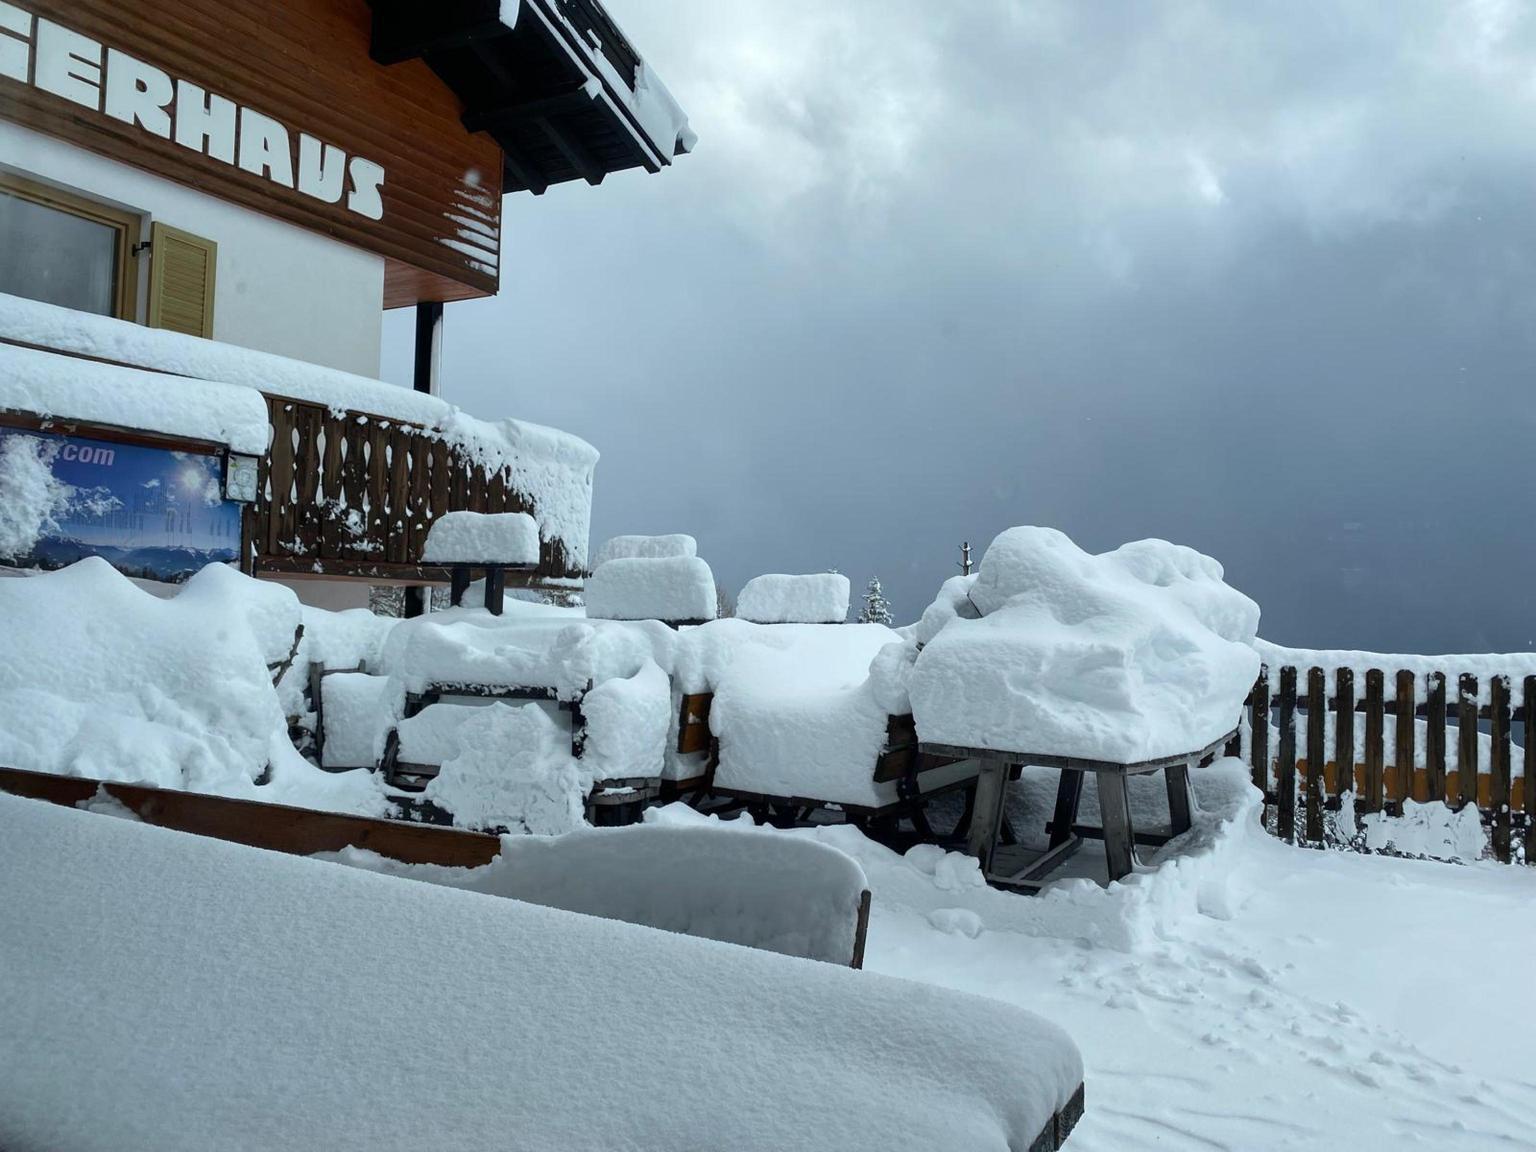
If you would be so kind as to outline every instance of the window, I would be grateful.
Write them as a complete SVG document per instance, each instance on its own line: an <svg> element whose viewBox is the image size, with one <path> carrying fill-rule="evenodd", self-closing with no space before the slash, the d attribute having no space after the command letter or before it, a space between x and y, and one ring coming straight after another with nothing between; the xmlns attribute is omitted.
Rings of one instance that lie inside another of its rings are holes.
<svg viewBox="0 0 1536 1152"><path fill-rule="evenodd" d="M136 277L132 251L140 233L140 219L131 213L0 172L0 291L92 313L134 320Z"/></svg>

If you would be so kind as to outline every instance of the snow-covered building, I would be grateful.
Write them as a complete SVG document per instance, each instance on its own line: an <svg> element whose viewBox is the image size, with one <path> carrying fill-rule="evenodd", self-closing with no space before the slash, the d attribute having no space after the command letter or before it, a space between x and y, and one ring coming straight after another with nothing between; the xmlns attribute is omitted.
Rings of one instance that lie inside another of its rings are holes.
<svg viewBox="0 0 1536 1152"><path fill-rule="evenodd" d="M210 559L238 560L247 571L274 578L352 582L341 599L360 597L367 583L447 580L421 557L430 523L450 510L530 513L540 526L539 579L570 579L584 571L594 451L575 437L513 420L479 421L437 398L443 303L492 295L499 287L503 195L639 167L658 172L693 145L685 116L597 0L372 0L291 0L241 7L201 0L0 0L0 481L0 503L30 484L35 506L0 518L0 564L51 567L99 553L131 575L175 580ZM403 306L417 309L415 392L378 382L382 313Z"/></svg>

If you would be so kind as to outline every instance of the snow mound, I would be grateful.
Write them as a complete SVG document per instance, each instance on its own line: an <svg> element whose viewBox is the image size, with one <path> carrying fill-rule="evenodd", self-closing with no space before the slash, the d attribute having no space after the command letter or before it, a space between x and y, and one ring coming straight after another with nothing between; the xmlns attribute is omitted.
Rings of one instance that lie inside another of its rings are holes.
<svg viewBox="0 0 1536 1152"><path fill-rule="evenodd" d="M717 605L714 578L709 565L700 558L684 557L611 559L599 566L585 584L584 597L589 618L617 620L707 621L715 618Z"/></svg>
<svg viewBox="0 0 1536 1152"><path fill-rule="evenodd" d="M423 562L433 564L475 564L536 565L539 560L539 535L537 522L525 512L486 514L467 511L453 511L440 516L430 527L422 556Z"/></svg>
<svg viewBox="0 0 1536 1152"><path fill-rule="evenodd" d="M649 536L645 535L622 535L610 538L597 551L593 560L594 569L613 559L655 559L693 557L697 555L697 543L693 536L682 534Z"/></svg>
<svg viewBox="0 0 1536 1152"><path fill-rule="evenodd" d="M274 739L286 741L285 720L270 679L265 651L238 606L199 590L166 601L146 593L99 558L89 558L67 568L26 579L0 580L0 759L0 764L25 769L181 789L219 791L254 783L268 762Z"/></svg>
<svg viewBox="0 0 1536 1152"><path fill-rule="evenodd" d="M499 858L480 869L403 864L360 849L348 849L327 858L376 871L778 953L846 965L852 960L860 900L868 882L852 858L828 845L763 833L743 837L724 827L661 820L622 829L582 829L561 837L505 836Z"/></svg>
<svg viewBox="0 0 1536 1152"><path fill-rule="evenodd" d="M582 764L597 781L631 778L659 778L663 772L672 716L671 680L653 660L647 659L633 676L609 678L597 684L581 701L586 724Z"/></svg>
<svg viewBox="0 0 1536 1152"><path fill-rule="evenodd" d="M767 574L749 580L738 597L736 613L739 618L761 624L799 623L840 623L846 620L850 597L850 585L847 577L837 573L818 573L801 575Z"/></svg>
<svg viewBox="0 0 1536 1152"><path fill-rule="evenodd" d="M1260 665L1252 644L1258 624L1258 605L1224 583L1219 563L1192 550L1156 540L1139 541L1095 557L1056 530L1028 527L1006 530L990 546L967 595L971 612L958 600L962 586L950 580L919 626L918 637L931 636L916 655L907 685L920 736L924 741L1125 762L1179 754L1210 744L1235 727Z"/></svg>
<svg viewBox="0 0 1536 1152"><path fill-rule="evenodd" d="M98 557L58 571L0 584L0 764L29 770L256 799L320 809L380 814L387 805L375 778L364 772L332 777L301 758L289 742L286 716L267 666L288 621L288 591L222 568L194 579L173 599L149 595Z"/></svg>
<svg viewBox="0 0 1536 1152"><path fill-rule="evenodd" d="M423 797L453 813L455 825L469 828L555 835L584 825L584 800L591 783L570 755L565 735L537 704L514 706L499 702L481 708L457 725L454 734L456 753L427 786Z"/></svg>
<svg viewBox="0 0 1536 1152"><path fill-rule="evenodd" d="M634 676L649 658L669 669L675 634L661 623L588 621L559 615L491 615L482 609L454 609L400 622L391 629L380 654L380 669L401 679L408 691L421 692L430 684L474 684L508 687L542 687L555 690L561 699L574 700L590 686L609 678Z"/></svg>
<svg viewBox="0 0 1536 1152"><path fill-rule="evenodd" d="M184 604L196 603L216 612L230 610L238 614L257 640L268 666L280 665L294 657L304 619L303 608L292 589L279 583L252 579L227 564L208 564L187 580L177 593L176 599Z"/></svg>
<svg viewBox="0 0 1536 1152"><path fill-rule="evenodd" d="M360 871L0 795L0 923L0 1068L0 1141L19 1148L199 1150L214 1148L365 1148L380 1151L506 1146L546 1149L835 1148L847 1151L1027 1148L1083 1078L1080 1054L1061 1028L1005 1003L878 975ZM430 1011L398 1011L401 980L429 979ZM620 1106L594 1106L581 1084L622 1095ZM430 1090L433 1107L401 1107Z"/></svg>
<svg viewBox="0 0 1536 1152"><path fill-rule="evenodd" d="M357 673L337 672L324 676L321 682L323 726L322 763L326 768L373 768L383 760L388 732L404 712L404 689L394 678Z"/></svg>

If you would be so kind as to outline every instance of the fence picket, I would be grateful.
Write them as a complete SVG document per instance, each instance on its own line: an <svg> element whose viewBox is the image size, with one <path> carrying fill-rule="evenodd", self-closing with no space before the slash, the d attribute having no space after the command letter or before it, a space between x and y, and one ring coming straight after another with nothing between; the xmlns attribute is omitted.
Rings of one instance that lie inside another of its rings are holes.
<svg viewBox="0 0 1536 1152"><path fill-rule="evenodd" d="M1342 667L1336 670L1335 763L1335 797L1341 797L1345 792L1354 793L1356 786L1354 766L1355 760L1354 722L1355 714L1354 669Z"/></svg>
<svg viewBox="0 0 1536 1152"><path fill-rule="evenodd" d="M1490 683L1490 707L1492 746L1490 765L1489 805L1492 811L1492 848L1497 859L1506 863L1510 861L1511 843L1510 794L1511 788L1509 683L1505 676L1495 676Z"/></svg>
<svg viewBox="0 0 1536 1152"><path fill-rule="evenodd" d="M1269 780L1270 759L1269 754L1269 732L1271 707L1270 688L1267 667L1261 666L1258 680L1250 697L1250 745L1251 767L1253 784L1266 796L1270 795Z"/></svg>
<svg viewBox="0 0 1536 1152"><path fill-rule="evenodd" d="M1478 679L1470 674L1461 674L1458 683L1457 720L1458 726L1458 792L1461 806L1478 803Z"/></svg>
<svg viewBox="0 0 1536 1152"><path fill-rule="evenodd" d="M1446 797L1446 724L1447 720L1445 674L1437 671L1427 674L1426 726L1426 749L1425 798L1429 801L1444 801Z"/></svg>
<svg viewBox="0 0 1536 1152"><path fill-rule="evenodd" d="M1527 865L1536 866L1536 676L1526 676L1523 683L1524 728L1523 733L1523 804L1525 812L1525 860Z"/></svg>
<svg viewBox="0 0 1536 1152"><path fill-rule="evenodd" d="M1416 796L1419 786L1416 781L1415 766L1415 735L1416 683L1414 673L1408 670L1399 670L1396 675L1394 704L1395 710L1395 726L1394 759L1396 767L1395 785L1393 796L1395 813L1400 815L1405 801Z"/></svg>
<svg viewBox="0 0 1536 1152"><path fill-rule="evenodd" d="M1323 784L1326 763L1325 728L1327 713L1326 681L1323 669L1315 667L1308 670L1307 714L1306 837L1309 842L1321 844L1324 838L1323 818L1324 788Z"/></svg>
<svg viewBox="0 0 1536 1152"><path fill-rule="evenodd" d="M1357 808L1368 813L1380 812L1383 806L1384 770L1384 673L1378 669L1369 669L1366 674L1366 714L1364 760L1365 770L1364 789Z"/></svg>
<svg viewBox="0 0 1536 1152"><path fill-rule="evenodd" d="M1295 667L1287 666L1281 668L1279 728L1279 766L1277 827L1279 836L1291 844L1295 842L1296 758L1295 712L1297 692L1297 671Z"/></svg>

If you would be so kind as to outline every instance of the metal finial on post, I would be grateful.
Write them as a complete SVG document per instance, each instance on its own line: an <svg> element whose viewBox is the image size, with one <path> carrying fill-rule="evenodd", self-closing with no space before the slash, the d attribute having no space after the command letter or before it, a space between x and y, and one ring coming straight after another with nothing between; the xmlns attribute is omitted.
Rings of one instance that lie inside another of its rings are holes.
<svg viewBox="0 0 1536 1152"><path fill-rule="evenodd" d="M962 552L962 559L959 564L962 570L962 575L970 575L972 571L971 547L968 541L962 544L961 550Z"/></svg>

